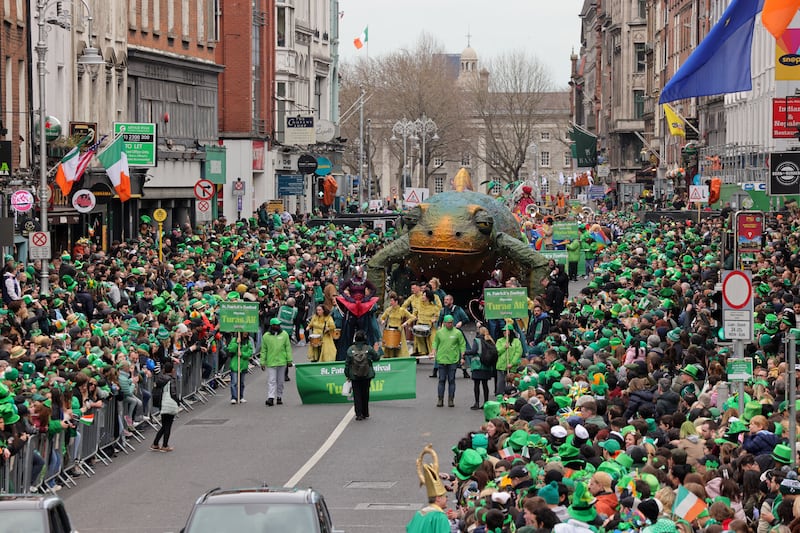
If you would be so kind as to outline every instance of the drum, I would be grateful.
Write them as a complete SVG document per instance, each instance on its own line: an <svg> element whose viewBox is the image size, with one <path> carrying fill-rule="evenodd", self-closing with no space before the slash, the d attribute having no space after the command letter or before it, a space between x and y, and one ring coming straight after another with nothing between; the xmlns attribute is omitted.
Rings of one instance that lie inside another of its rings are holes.
<svg viewBox="0 0 800 533"><path fill-rule="evenodd" d="M335 329L332 334L332 338L335 340L338 340L341 336L341 329Z"/></svg>
<svg viewBox="0 0 800 533"><path fill-rule="evenodd" d="M309 342L312 347L320 347L322 344L322 335L316 334L310 334L309 337Z"/></svg>
<svg viewBox="0 0 800 533"><path fill-rule="evenodd" d="M428 325L414 325L412 329L414 337L421 337L425 338L431 336L431 327Z"/></svg>
<svg viewBox="0 0 800 533"><path fill-rule="evenodd" d="M386 328L383 332L383 344L385 348L395 349L400 348L401 344L401 331L398 329Z"/></svg>

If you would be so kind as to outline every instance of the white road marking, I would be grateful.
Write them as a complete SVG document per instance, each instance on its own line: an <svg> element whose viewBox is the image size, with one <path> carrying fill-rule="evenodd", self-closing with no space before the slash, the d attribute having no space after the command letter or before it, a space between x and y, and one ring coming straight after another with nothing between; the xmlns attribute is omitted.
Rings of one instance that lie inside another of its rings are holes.
<svg viewBox="0 0 800 533"><path fill-rule="evenodd" d="M298 484L319 461L338 439L342 434L350 421L354 416L354 407L351 407L337 426L322 445L294 475L283 485L287 487L292 487Z"/></svg>

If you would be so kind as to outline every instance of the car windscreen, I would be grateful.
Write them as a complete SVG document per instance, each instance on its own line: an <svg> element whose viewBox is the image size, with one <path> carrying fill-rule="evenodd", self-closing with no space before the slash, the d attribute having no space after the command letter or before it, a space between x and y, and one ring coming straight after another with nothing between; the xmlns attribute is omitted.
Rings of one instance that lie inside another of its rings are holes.
<svg viewBox="0 0 800 533"><path fill-rule="evenodd" d="M30 510L4 510L0 511L0 533L45 533L47 529L45 521L46 513L41 510L32 509Z"/></svg>
<svg viewBox="0 0 800 533"><path fill-rule="evenodd" d="M319 527L315 517L314 505L294 503L257 503L235 504L207 504L198 506L185 533L218 533L222 531L227 531L241 533L311 533L319 531Z"/></svg>

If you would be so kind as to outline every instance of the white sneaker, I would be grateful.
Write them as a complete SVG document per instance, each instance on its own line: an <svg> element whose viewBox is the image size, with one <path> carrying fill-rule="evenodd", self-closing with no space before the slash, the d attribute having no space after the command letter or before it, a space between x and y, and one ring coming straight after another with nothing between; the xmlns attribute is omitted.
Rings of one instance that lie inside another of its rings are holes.
<svg viewBox="0 0 800 533"><path fill-rule="evenodd" d="M238 402L243 403L247 403L247 400L243 398Z"/></svg>
<svg viewBox="0 0 800 533"><path fill-rule="evenodd" d="M237 403L238 402L234 399L231 399L230 402L232 405Z"/></svg>

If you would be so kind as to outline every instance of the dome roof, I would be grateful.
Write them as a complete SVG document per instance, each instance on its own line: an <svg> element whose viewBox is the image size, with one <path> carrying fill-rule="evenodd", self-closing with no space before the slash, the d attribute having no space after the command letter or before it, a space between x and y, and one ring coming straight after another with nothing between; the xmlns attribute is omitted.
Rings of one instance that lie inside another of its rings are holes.
<svg viewBox="0 0 800 533"><path fill-rule="evenodd" d="M477 61L478 57L477 54L474 49L468 46L469 47L465 48L461 54L461 60L472 60Z"/></svg>

